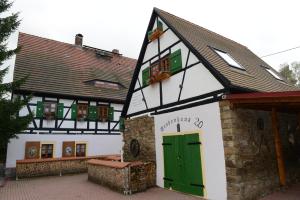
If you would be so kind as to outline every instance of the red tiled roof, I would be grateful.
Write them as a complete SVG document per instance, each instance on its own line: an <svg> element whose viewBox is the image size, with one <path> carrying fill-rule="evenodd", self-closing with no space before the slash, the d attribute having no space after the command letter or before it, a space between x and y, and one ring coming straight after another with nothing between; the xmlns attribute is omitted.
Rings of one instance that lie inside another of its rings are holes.
<svg viewBox="0 0 300 200"><path fill-rule="evenodd" d="M81 97L123 101L125 100L128 89L136 63L135 59L130 58L117 54L113 54L112 58L95 55L97 49L83 46L81 47L70 44L44 38L23 33L19 33L19 38L18 45L22 46L21 52L17 54L16 59L14 75L14 79L19 79L29 74L29 77L25 84L21 86L20 90L24 91L71 96L77 96ZM84 82L95 79L118 83L124 86L118 90L98 87L84 83Z"/></svg>

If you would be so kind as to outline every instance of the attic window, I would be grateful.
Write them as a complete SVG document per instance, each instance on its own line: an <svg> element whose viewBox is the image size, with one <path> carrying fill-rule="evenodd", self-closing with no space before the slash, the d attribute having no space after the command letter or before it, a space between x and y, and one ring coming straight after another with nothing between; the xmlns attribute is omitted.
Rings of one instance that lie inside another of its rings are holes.
<svg viewBox="0 0 300 200"><path fill-rule="evenodd" d="M275 78L282 81L283 80L274 70L267 68L265 69Z"/></svg>
<svg viewBox="0 0 300 200"><path fill-rule="evenodd" d="M87 81L86 84L92 85L98 88L102 88L111 89L119 90L122 87L121 84L120 84L116 82L112 82L100 80L90 80L92 81Z"/></svg>
<svg viewBox="0 0 300 200"><path fill-rule="evenodd" d="M227 53L217 49L213 49L216 53L226 61L230 66L244 70L246 69L242 66L236 61L234 59L231 55Z"/></svg>

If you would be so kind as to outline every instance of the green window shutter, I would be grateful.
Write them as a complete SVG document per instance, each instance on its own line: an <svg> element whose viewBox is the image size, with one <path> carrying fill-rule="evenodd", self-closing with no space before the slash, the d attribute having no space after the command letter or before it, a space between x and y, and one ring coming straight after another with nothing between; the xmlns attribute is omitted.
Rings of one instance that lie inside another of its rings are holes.
<svg viewBox="0 0 300 200"><path fill-rule="evenodd" d="M62 103L58 103L57 108L57 118L62 119L64 114L64 104Z"/></svg>
<svg viewBox="0 0 300 200"><path fill-rule="evenodd" d="M150 67L145 68L142 72L142 85L145 86L149 85L150 75Z"/></svg>
<svg viewBox="0 0 300 200"><path fill-rule="evenodd" d="M36 117L41 118L43 117L44 109L44 105L42 101L38 101L37 103L36 110Z"/></svg>
<svg viewBox="0 0 300 200"><path fill-rule="evenodd" d="M88 119L91 120L96 120L97 118L97 107L95 106L89 106L89 110Z"/></svg>
<svg viewBox="0 0 300 200"><path fill-rule="evenodd" d="M119 124L119 130L122 131L125 129L125 119L122 117L120 117Z"/></svg>
<svg viewBox="0 0 300 200"><path fill-rule="evenodd" d="M147 36L148 34L148 39L150 42L151 38L153 31L148 31Z"/></svg>
<svg viewBox="0 0 300 200"><path fill-rule="evenodd" d="M71 119L76 120L77 116L77 105L76 104L72 104L71 109Z"/></svg>
<svg viewBox="0 0 300 200"><path fill-rule="evenodd" d="M158 20L157 23L157 29L161 31L163 31L163 26L162 22Z"/></svg>
<svg viewBox="0 0 300 200"><path fill-rule="evenodd" d="M114 120L114 108L113 107L109 107L108 116L109 120L112 121Z"/></svg>
<svg viewBox="0 0 300 200"><path fill-rule="evenodd" d="M170 70L172 74L173 74L178 71L182 69L182 62L181 51L180 49L174 52L170 55Z"/></svg>

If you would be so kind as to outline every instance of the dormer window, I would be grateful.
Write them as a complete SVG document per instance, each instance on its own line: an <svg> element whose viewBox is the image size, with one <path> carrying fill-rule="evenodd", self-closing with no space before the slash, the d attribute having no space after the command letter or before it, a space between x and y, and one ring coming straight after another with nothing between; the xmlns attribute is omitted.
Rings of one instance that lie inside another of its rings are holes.
<svg viewBox="0 0 300 200"><path fill-rule="evenodd" d="M101 80L94 79L96 80L87 81L84 83L91 85L96 86L94 87L102 88L111 89L118 90L122 87L123 87L122 85L116 82L113 82Z"/></svg>
<svg viewBox="0 0 300 200"><path fill-rule="evenodd" d="M283 81L283 79L277 74L278 73L273 70L269 68L266 68L267 71L275 78L281 81Z"/></svg>
<svg viewBox="0 0 300 200"><path fill-rule="evenodd" d="M223 51L213 48L214 51L222 58L232 67L233 67L244 70L246 69L238 63L231 55Z"/></svg>

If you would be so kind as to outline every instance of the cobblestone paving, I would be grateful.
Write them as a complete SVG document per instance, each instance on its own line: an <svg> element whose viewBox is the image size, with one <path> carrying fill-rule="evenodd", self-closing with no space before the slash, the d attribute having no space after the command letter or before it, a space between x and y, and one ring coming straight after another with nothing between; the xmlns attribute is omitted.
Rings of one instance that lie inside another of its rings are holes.
<svg viewBox="0 0 300 200"><path fill-rule="evenodd" d="M157 187L149 189L145 192L135 194L127 196L121 194L111 190L105 187L92 183L87 180L87 174L82 174L78 175L74 175L58 177L44 177L38 178L24 179L16 181L8 181L4 187L0 187L0 200L138 200L136 199L146 200L201 200L201 198L196 197L172 191L165 190Z"/></svg>

